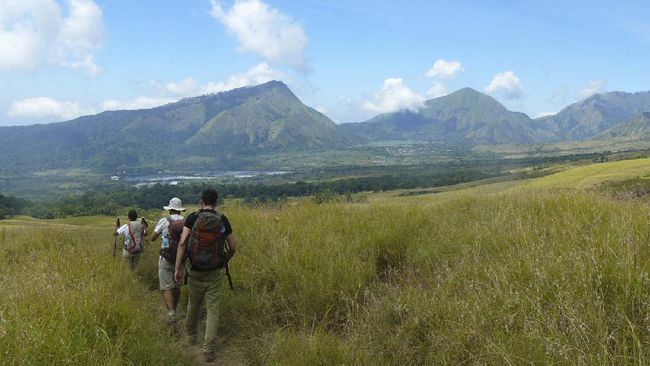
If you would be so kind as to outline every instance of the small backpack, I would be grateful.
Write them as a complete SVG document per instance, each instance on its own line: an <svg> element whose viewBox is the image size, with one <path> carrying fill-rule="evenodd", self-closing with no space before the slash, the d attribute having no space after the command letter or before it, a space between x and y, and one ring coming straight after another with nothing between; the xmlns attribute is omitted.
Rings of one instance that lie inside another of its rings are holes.
<svg viewBox="0 0 650 366"><path fill-rule="evenodd" d="M223 268L227 265L227 256L224 233L222 232L223 228L222 214L217 212L216 214L211 212L198 212L196 220L194 224L189 238L188 253L193 269L201 271L213 270Z"/></svg>
<svg viewBox="0 0 650 366"><path fill-rule="evenodd" d="M126 248L129 253L135 253L142 252L144 248L144 227L141 222L136 221L132 221L127 224L128 229L128 233L130 240L129 246Z"/></svg>
<svg viewBox="0 0 650 366"><path fill-rule="evenodd" d="M163 246L160 251L160 255L170 263L175 263L176 259L177 252L181 237L184 225L184 220L173 220L169 217L167 217L168 225L167 232L163 238L163 242L167 241L168 245Z"/></svg>

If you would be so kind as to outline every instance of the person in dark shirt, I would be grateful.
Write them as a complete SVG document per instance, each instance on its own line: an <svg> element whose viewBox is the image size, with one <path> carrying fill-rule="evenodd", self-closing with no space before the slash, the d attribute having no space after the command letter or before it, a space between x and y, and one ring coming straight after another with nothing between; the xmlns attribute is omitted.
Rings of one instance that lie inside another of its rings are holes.
<svg viewBox="0 0 650 366"><path fill-rule="evenodd" d="M186 328L192 344L197 344L198 315L201 305L205 299L207 312L205 336L202 347L204 357L207 362L215 361L216 339L218 324L219 300L225 276L225 268L202 270L191 268L188 272L188 302ZM226 216L220 213L216 209L218 194L214 189L207 189L202 192L200 201L201 209L187 216L185 220L176 258L175 271L175 280L180 283L182 279L182 266L189 237L200 213L207 212L221 216L221 236L225 238L229 259L236 253L237 243L230 223Z"/></svg>

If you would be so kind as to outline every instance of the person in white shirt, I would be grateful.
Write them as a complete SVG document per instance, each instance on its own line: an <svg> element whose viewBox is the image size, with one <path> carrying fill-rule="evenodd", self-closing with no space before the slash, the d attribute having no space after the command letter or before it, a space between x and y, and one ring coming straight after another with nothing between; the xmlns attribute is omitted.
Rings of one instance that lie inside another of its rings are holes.
<svg viewBox="0 0 650 366"><path fill-rule="evenodd" d="M155 228L150 241L154 241L161 236L161 242L160 257L158 262L159 276L159 285L162 295L164 303L168 312L168 323L175 323L176 319L176 310L180 297L180 290L181 284L174 281L174 274L176 257L178 245L183 229L184 218L180 213L186 210L182 206L182 202L179 198L175 197L169 201L169 206L162 207L169 212L169 216L160 219Z"/></svg>
<svg viewBox="0 0 650 366"><path fill-rule="evenodd" d="M129 223L123 225L115 230L113 235L116 236L120 235L124 236L124 247L122 253L125 262L131 270L135 270L139 262L142 253L144 249L144 244L147 231L147 224L144 218L139 222L136 210L130 210L128 214Z"/></svg>

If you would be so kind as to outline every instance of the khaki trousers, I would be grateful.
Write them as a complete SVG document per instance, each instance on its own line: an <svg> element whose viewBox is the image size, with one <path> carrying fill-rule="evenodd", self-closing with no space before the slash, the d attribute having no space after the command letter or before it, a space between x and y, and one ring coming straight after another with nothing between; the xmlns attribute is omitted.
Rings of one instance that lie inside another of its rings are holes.
<svg viewBox="0 0 650 366"><path fill-rule="evenodd" d="M225 274L225 268L211 271L198 271L190 270L188 280L188 302L186 326L188 334L191 338L195 339L197 335L198 321L199 311L204 299L207 312L205 335L202 348L204 353L212 352L216 352L216 342L218 325L219 309L219 302L221 295Z"/></svg>

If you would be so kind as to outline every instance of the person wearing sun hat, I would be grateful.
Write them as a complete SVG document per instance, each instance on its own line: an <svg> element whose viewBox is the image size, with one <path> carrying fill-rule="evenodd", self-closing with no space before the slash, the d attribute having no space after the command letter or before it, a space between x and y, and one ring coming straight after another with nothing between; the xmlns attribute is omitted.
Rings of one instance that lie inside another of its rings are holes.
<svg viewBox="0 0 650 366"><path fill-rule="evenodd" d="M169 204L162 208L170 213L168 216L160 219L155 228L150 241L154 241L161 236L161 244L160 255L158 263L159 275L159 285L162 295L164 303L168 312L168 322L173 325L176 320L176 308L180 298L180 290L181 284L174 281L174 275L176 256L178 245L183 228L184 218L181 214L185 209L180 198L176 197L170 199Z"/></svg>

